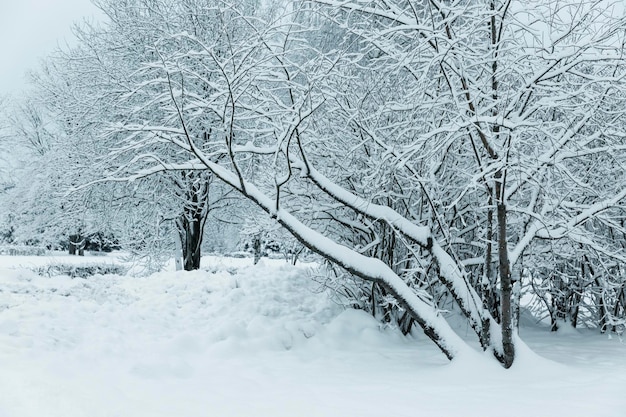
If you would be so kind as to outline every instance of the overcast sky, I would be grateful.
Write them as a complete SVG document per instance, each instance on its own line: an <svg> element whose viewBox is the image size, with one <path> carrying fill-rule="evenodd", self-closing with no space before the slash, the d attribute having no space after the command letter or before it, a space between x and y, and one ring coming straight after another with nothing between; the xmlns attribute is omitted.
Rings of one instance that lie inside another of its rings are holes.
<svg viewBox="0 0 626 417"><path fill-rule="evenodd" d="M99 11L91 4L90 0L0 0L0 96L9 93L15 93L25 86L24 74L26 70L37 67L38 60L54 50L56 46L72 40L71 24L86 17L92 19L98 16Z"/></svg>

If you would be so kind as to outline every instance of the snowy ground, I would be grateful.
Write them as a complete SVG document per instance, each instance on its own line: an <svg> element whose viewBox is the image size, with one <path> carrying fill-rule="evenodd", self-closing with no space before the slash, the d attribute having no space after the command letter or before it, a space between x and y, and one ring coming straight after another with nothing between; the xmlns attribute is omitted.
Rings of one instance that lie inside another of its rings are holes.
<svg viewBox="0 0 626 417"><path fill-rule="evenodd" d="M341 310L306 275L304 267L290 267L278 260L264 260L262 265L252 266L250 259L203 258L204 272L164 272L145 278L98 276L87 279L42 278L20 267L64 259L0 257L0 417L80 417L117 416L121 417L268 416L276 417L325 416L545 416L626 417L626 342L589 332L572 331L556 335L540 329L522 329L522 336L536 354L521 347L517 363L508 372L480 353L470 360L449 363L424 336L405 338L389 330L380 330L378 323L362 312Z"/></svg>

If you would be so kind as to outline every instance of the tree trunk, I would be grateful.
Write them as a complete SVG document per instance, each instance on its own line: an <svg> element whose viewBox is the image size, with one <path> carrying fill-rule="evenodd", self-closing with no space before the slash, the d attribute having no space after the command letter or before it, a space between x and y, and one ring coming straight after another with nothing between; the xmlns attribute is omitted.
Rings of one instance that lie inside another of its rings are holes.
<svg viewBox="0 0 626 417"><path fill-rule="evenodd" d="M78 234L70 235L69 240L69 255L75 255L84 256L84 250L86 243L85 239L79 232Z"/></svg>
<svg viewBox="0 0 626 417"><path fill-rule="evenodd" d="M604 298L604 286L596 276L595 282L598 287L599 291L597 295L598 302L598 316L599 326L601 333L605 333L608 329L607 316L607 311Z"/></svg>
<svg viewBox="0 0 626 417"><path fill-rule="evenodd" d="M481 290L481 296L484 306L494 319L500 324L500 314L499 299L497 289L497 280L494 274L492 266L493 256L493 242L494 238L493 227L493 209L489 208L487 212L486 237L487 244L486 242L484 269L480 290ZM489 200L489 205L492 206L493 202L493 198L490 195ZM487 326L489 325L486 321L483 325Z"/></svg>
<svg viewBox="0 0 626 417"><path fill-rule="evenodd" d="M262 256L262 244L260 235L255 235L253 241L254 261L254 265L256 265L259 261Z"/></svg>
<svg viewBox="0 0 626 417"><path fill-rule="evenodd" d="M183 259L183 266L184 270L189 271L200 269L201 247L203 236L203 231L204 219L197 215L197 213L186 213L180 217L178 224L179 226L179 234L182 247ZM189 216L189 214L196 214L193 216Z"/></svg>
<svg viewBox="0 0 626 417"><path fill-rule="evenodd" d="M183 180L186 185L181 193L185 199L185 203L182 214L176 222L181 244L183 263L183 269L187 271L200 269L201 247L203 239L204 228L209 212L209 194L211 177L193 172L183 172L182 175Z"/></svg>
<svg viewBox="0 0 626 417"><path fill-rule="evenodd" d="M507 216L505 204L499 203L497 206L497 216L499 232L498 244L499 260L499 268L501 284L501 318L503 351L503 364L507 369L513 364L515 353L513 339L512 312L511 304L512 292L512 284L508 254L506 222Z"/></svg>
<svg viewBox="0 0 626 417"><path fill-rule="evenodd" d="M70 235L69 240L69 255L76 255L76 250L77 248L76 243L78 240L78 239L77 235Z"/></svg>

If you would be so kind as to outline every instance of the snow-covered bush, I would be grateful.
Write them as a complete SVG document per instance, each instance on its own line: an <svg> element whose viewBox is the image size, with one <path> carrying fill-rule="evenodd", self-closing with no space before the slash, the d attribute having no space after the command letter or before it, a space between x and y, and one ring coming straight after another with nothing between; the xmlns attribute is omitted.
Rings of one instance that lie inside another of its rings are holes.
<svg viewBox="0 0 626 417"><path fill-rule="evenodd" d="M325 288L329 290L329 294L334 298L335 302L347 308L362 310L370 314L385 326L398 329L405 335L411 332L415 323L410 315L384 287L375 283L363 281L330 263L326 262L317 269L310 273L311 278ZM426 271L418 269L403 272L403 279L407 285L418 290L432 292L431 296L437 300L439 304L454 309L453 301L446 292L436 287L427 288L425 284Z"/></svg>
<svg viewBox="0 0 626 417"><path fill-rule="evenodd" d="M12 245L7 245L5 246L0 246L0 255L17 256L42 256L46 254L46 248L38 246Z"/></svg>
<svg viewBox="0 0 626 417"><path fill-rule="evenodd" d="M79 265L58 263L36 268L35 271L39 275L51 277L56 276L69 276L73 278L85 278L96 275L126 275L127 269L122 265L101 263L97 264L87 264Z"/></svg>

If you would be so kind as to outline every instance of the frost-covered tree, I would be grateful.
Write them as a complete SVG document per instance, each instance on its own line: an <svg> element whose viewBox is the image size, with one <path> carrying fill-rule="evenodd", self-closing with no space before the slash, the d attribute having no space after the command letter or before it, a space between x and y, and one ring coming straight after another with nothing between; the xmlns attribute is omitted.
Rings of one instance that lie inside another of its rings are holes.
<svg viewBox="0 0 626 417"><path fill-rule="evenodd" d="M41 104L27 94L21 98L13 100L8 113L4 140L11 143L11 171L12 185L2 200L2 215L7 228L11 231L10 243L39 245L57 247L67 241L68 235L74 232L74 226L70 224L73 217L69 210L63 210L70 200L63 197L63 183L66 178L63 173L69 172L69 161L63 147L59 146L54 129L54 119L49 118Z"/></svg>
<svg viewBox="0 0 626 417"><path fill-rule="evenodd" d="M255 2L132 0L98 3L112 20L100 28L85 28L80 45L59 62L64 73L73 75L59 105L70 106L86 143L95 138L103 180L131 184L148 180L157 189L186 197L186 210L203 210L206 180L220 180L260 207L307 248L372 286L371 296L409 328L416 322L449 359L469 349L441 313L443 303L452 300L485 350L490 350L506 368L515 360L515 324L523 276L534 283L546 280L545 255L558 259L558 282L551 274L550 301L557 312L581 305L575 287L596 278L604 289L596 292L606 320L623 314L623 280L602 278L623 269L624 205L624 81L623 38L626 27L622 10L607 1L573 3L494 0L441 2L432 0L348 1L322 0L290 3L278 12ZM573 258L582 265L579 279L571 279ZM192 189L175 184L182 177ZM333 35L326 38L320 26Z"/></svg>
<svg viewBox="0 0 626 417"><path fill-rule="evenodd" d="M328 118L342 116L342 120L330 128L330 137L344 125L342 147L365 159L360 166L373 174L360 184L351 177L351 187L357 184L360 195L367 195L369 186L394 203L402 216L427 223L454 258L457 265L481 297L481 302L503 329L502 361L508 366L514 358L513 329L520 273L523 255L526 268L532 268L531 246L544 242L569 241L593 252L598 240L613 247L600 233L589 233L589 222L612 218L624 197L622 177L614 182L604 182L592 159L607 157L623 161L623 112L617 110L623 94L622 38L625 21L610 2L568 4L503 1L460 2L349 2L317 1L325 6L319 10L339 27L347 28L360 46L350 57L359 64L350 66L341 81L342 92L331 99L335 105ZM616 249L610 249L614 260L622 262ZM621 226L612 221L612 230L621 232ZM586 189L595 191L594 197L584 196ZM418 200L409 194L420 189ZM360 80L371 80L369 87ZM397 183L395 190L387 185Z"/></svg>
<svg viewBox="0 0 626 417"><path fill-rule="evenodd" d="M152 53L146 55L129 77L122 77L114 81L126 87L117 99L118 113L109 114L110 125L105 136L109 144L119 140L111 157L124 161L123 165L112 161L117 169L108 178L123 180L139 179L160 173L183 171L208 170L270 213L305 245L365 279L378 282L405 307L450 358L465 346L439 314L425 292L414 293L384 262L334 242L292 216L286 208L304 214L317 207L311 197L327 195L329 190L317 190L325 180L306 159L305 144L309 118L321 104L324 92L322 82L333 70L333 61L309 52L299 35L300 27L286 24L284 15L271 22L262 22L248 11L221 2L199 5L197 16L211 17L213 25L222 28L206 37L174 25L176 9L170 11L168 25L156 25L155 40L146 44ZM426 229L406 223L415 238L435 252L440 260L446 261L450 257L430 240ZM305 220L309 224L331 232L327 216ZM352 199L349 190L341 189L339 195ZM442 274L456 274L447 263ZM333 189L325 198L328 202L337 197ZM295 176L296 170L301 172L302 178ZM171 31L162 32L169 24Z"/></svg>
<svg viewBox="0 0 626 417"><path fill-rule="evenodd" d="M135 161L126 144L117 149L117 137L105 129L112 118L123 119L127 116L126 109L117 100L130 93L123 83L130 73L149 58L154 58L150 39L157 39L160 22L150 20L161 13L161 21L171 8L166 3L161 4L162 10L150 9L158 3L109 2L103 1L98 4L110 19L110 30L87 23L74 29L80 41L77 47L56 53L37 74L35 80L51 111L63 116L62 123L75 145L71 152L81 154L78 159L89 175L74 174L73 178L79 180L71 185L72 192L85 192L104 178L120 179L124 165ZM186 270L199 268L203 230L209 210L209 187L212 175L195 170L155 174L143 182L138 179L131 185L117 181L118 186L104 185L115 198L105 198L105 211L117 213L119 222L127 230L132 229L132 233L121 232L120 238L132 252L158 252L163 249L164 239L171 241L173 236L155 231L155 225L174 225L180 236ZM140 106L142 102L129 99L123 104L129 106ZM167 149L163 156L167 159L176 155ZM158 161L159 155L156 151L152 156ZM103 122L103 113L110 117ZM137 216L134 212L141 212L144 216ZM128 221L136 221L132 226Z"/></svg>

